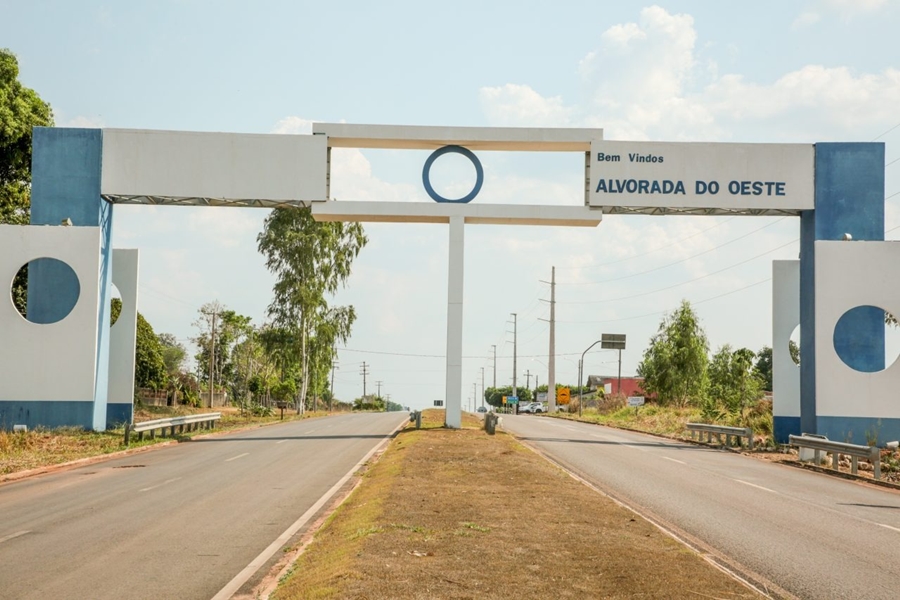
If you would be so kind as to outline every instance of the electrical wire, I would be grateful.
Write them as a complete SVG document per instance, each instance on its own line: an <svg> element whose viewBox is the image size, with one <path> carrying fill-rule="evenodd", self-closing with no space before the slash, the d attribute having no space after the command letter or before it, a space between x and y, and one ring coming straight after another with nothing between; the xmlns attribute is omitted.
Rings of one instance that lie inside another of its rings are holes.
<svg viewBox="0 0 900 600"><path fill-rule="evenodd" d="M781 222L788 217L782 217L774 221L731 240L680 260L653 268L648 270L638 272L623 276L605 280L588 282L557 282L558 285L597 285L619 281L658 271L675 265L680 264L697 257L704 255L731 244L746 238L762 230Z"/></svg>
<svg viewBox="0 0 900 600"><path fill-rule="evenodd" d="M562 267L556 267L557 269L570 270L583 270L599 268L624 262L645 256L656 252L665 249L678 245L682 242L707 232L720 226L738 217L729 217L713 226L682 238L665 245L655 248L643 253L608 262L595 265Z"/></svg>
<svg viewBox="0 0 900 600"><path fill-rule="evenodd" d="M626 300L642 297L669 290L713 276L742 265L777 251L798 242L799 237L787 243L752 257L710 273L705 274L690 280L671 285L666 287L627 296L599 300L585 301L557 302L563 304L596 304Z"/></svg>

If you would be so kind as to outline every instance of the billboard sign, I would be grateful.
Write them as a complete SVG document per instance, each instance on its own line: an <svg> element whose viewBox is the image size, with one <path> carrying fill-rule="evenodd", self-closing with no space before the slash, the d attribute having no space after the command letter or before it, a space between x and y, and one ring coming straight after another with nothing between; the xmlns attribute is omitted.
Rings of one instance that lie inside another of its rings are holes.
<svg viewBox="0 0 900 600"><path fill-rule="evenodd" d="M632 213L657 214L686 212L697 214L793 214L814 208L814 146L810 144L743 144L721 143L595 141L591 144L589 204L592 208L602 208L605 213Z"/></svg>
<svg viewBox="0 0 900 600"><path fill-rule="evenodd" d="M626 334L601 334L601 349L626 350Z"/></svg>

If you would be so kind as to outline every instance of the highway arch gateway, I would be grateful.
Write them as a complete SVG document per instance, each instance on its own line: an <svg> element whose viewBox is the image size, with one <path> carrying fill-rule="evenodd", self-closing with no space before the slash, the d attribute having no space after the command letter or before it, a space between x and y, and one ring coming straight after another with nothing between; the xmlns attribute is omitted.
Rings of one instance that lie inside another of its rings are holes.
<svg viewBox="0 0 900 600"><path fill-rule="evenodd" d="M137 316L137 257L111 248L114 208L119 204L263 207L309 206L317 220L447 224L449 241L445 399L447 426L460 427L462 398L463 264L466 225L492 224L596 227L607 214L783 215L799 217L801 260L773 262L773 348L776 439L803 432L860 440L876 421L884 439L900 439L900 403L889 400L900 385L900 367L884 365L883 311L850 309L874 306L900 315L900 277L889 277L900 261L900 245L884 242L884 144L878 143L765 144L607 141L601 129L433 127L315 123L312 135L266 135L118 129L35 128L33 139L32 226L0 226L0 275L10 282L20 266L35 258L55 258L73 268L78 279L68 284L52 266L29 272L29 295L43 300L30 305L28 322L9 303L0 303L0 422L5 427L71 425L100 430L132 417L134 333L110 332L108 309L113 280L122 294L126 324ZM477 201L483 175L477 152L578 152L584 155L584 194L567 206L490 204ZM330 197L332 147L433 150L423 170L423 186L435 202L335 201ZM471 192L460 198L442 198L430 186L429 169L435 158L451 151L472 160L479 177ZM803 328L804 344L800 370L791 361L785 339L798 323ZM76 306L67 317L54 323L51 318L65 302ZM849 234L854 243L839 242Z"/></svg>

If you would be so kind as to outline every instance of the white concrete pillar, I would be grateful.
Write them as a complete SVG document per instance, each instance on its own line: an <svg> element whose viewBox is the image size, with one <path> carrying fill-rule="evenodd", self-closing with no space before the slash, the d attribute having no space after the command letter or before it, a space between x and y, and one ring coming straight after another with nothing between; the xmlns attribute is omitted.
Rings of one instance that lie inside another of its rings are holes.
<svg viewBox="0 0 900 600"><path fill-rule="evenodd" d="M464 260L464 216L452 216L449 222L448 296L447 333L445 406L446 412L445 423L448 428L461 428L463 312Z"/></svg>

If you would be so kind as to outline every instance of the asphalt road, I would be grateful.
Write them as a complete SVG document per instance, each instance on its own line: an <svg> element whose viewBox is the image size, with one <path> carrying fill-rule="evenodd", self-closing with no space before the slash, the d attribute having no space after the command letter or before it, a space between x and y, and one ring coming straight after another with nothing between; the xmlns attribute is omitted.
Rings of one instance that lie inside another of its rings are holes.
<svg viewBox="0 0 900 600"><path fill-rule="evenodd" d="M169 598L209 600L240 572L409 415L403 412L380 414L355 414L281 424L230 435L221 435L0 486L0 598L82 599L123 598Z"/></svg>
<svg viewBox="0 0 900 600"><path fill-rule="evenodd" d="M900 577L900 493L722 451L594 425L532 416L503 416L503 427L617 498L656 517L798 597L806 599L896 599Z"/></svg>

